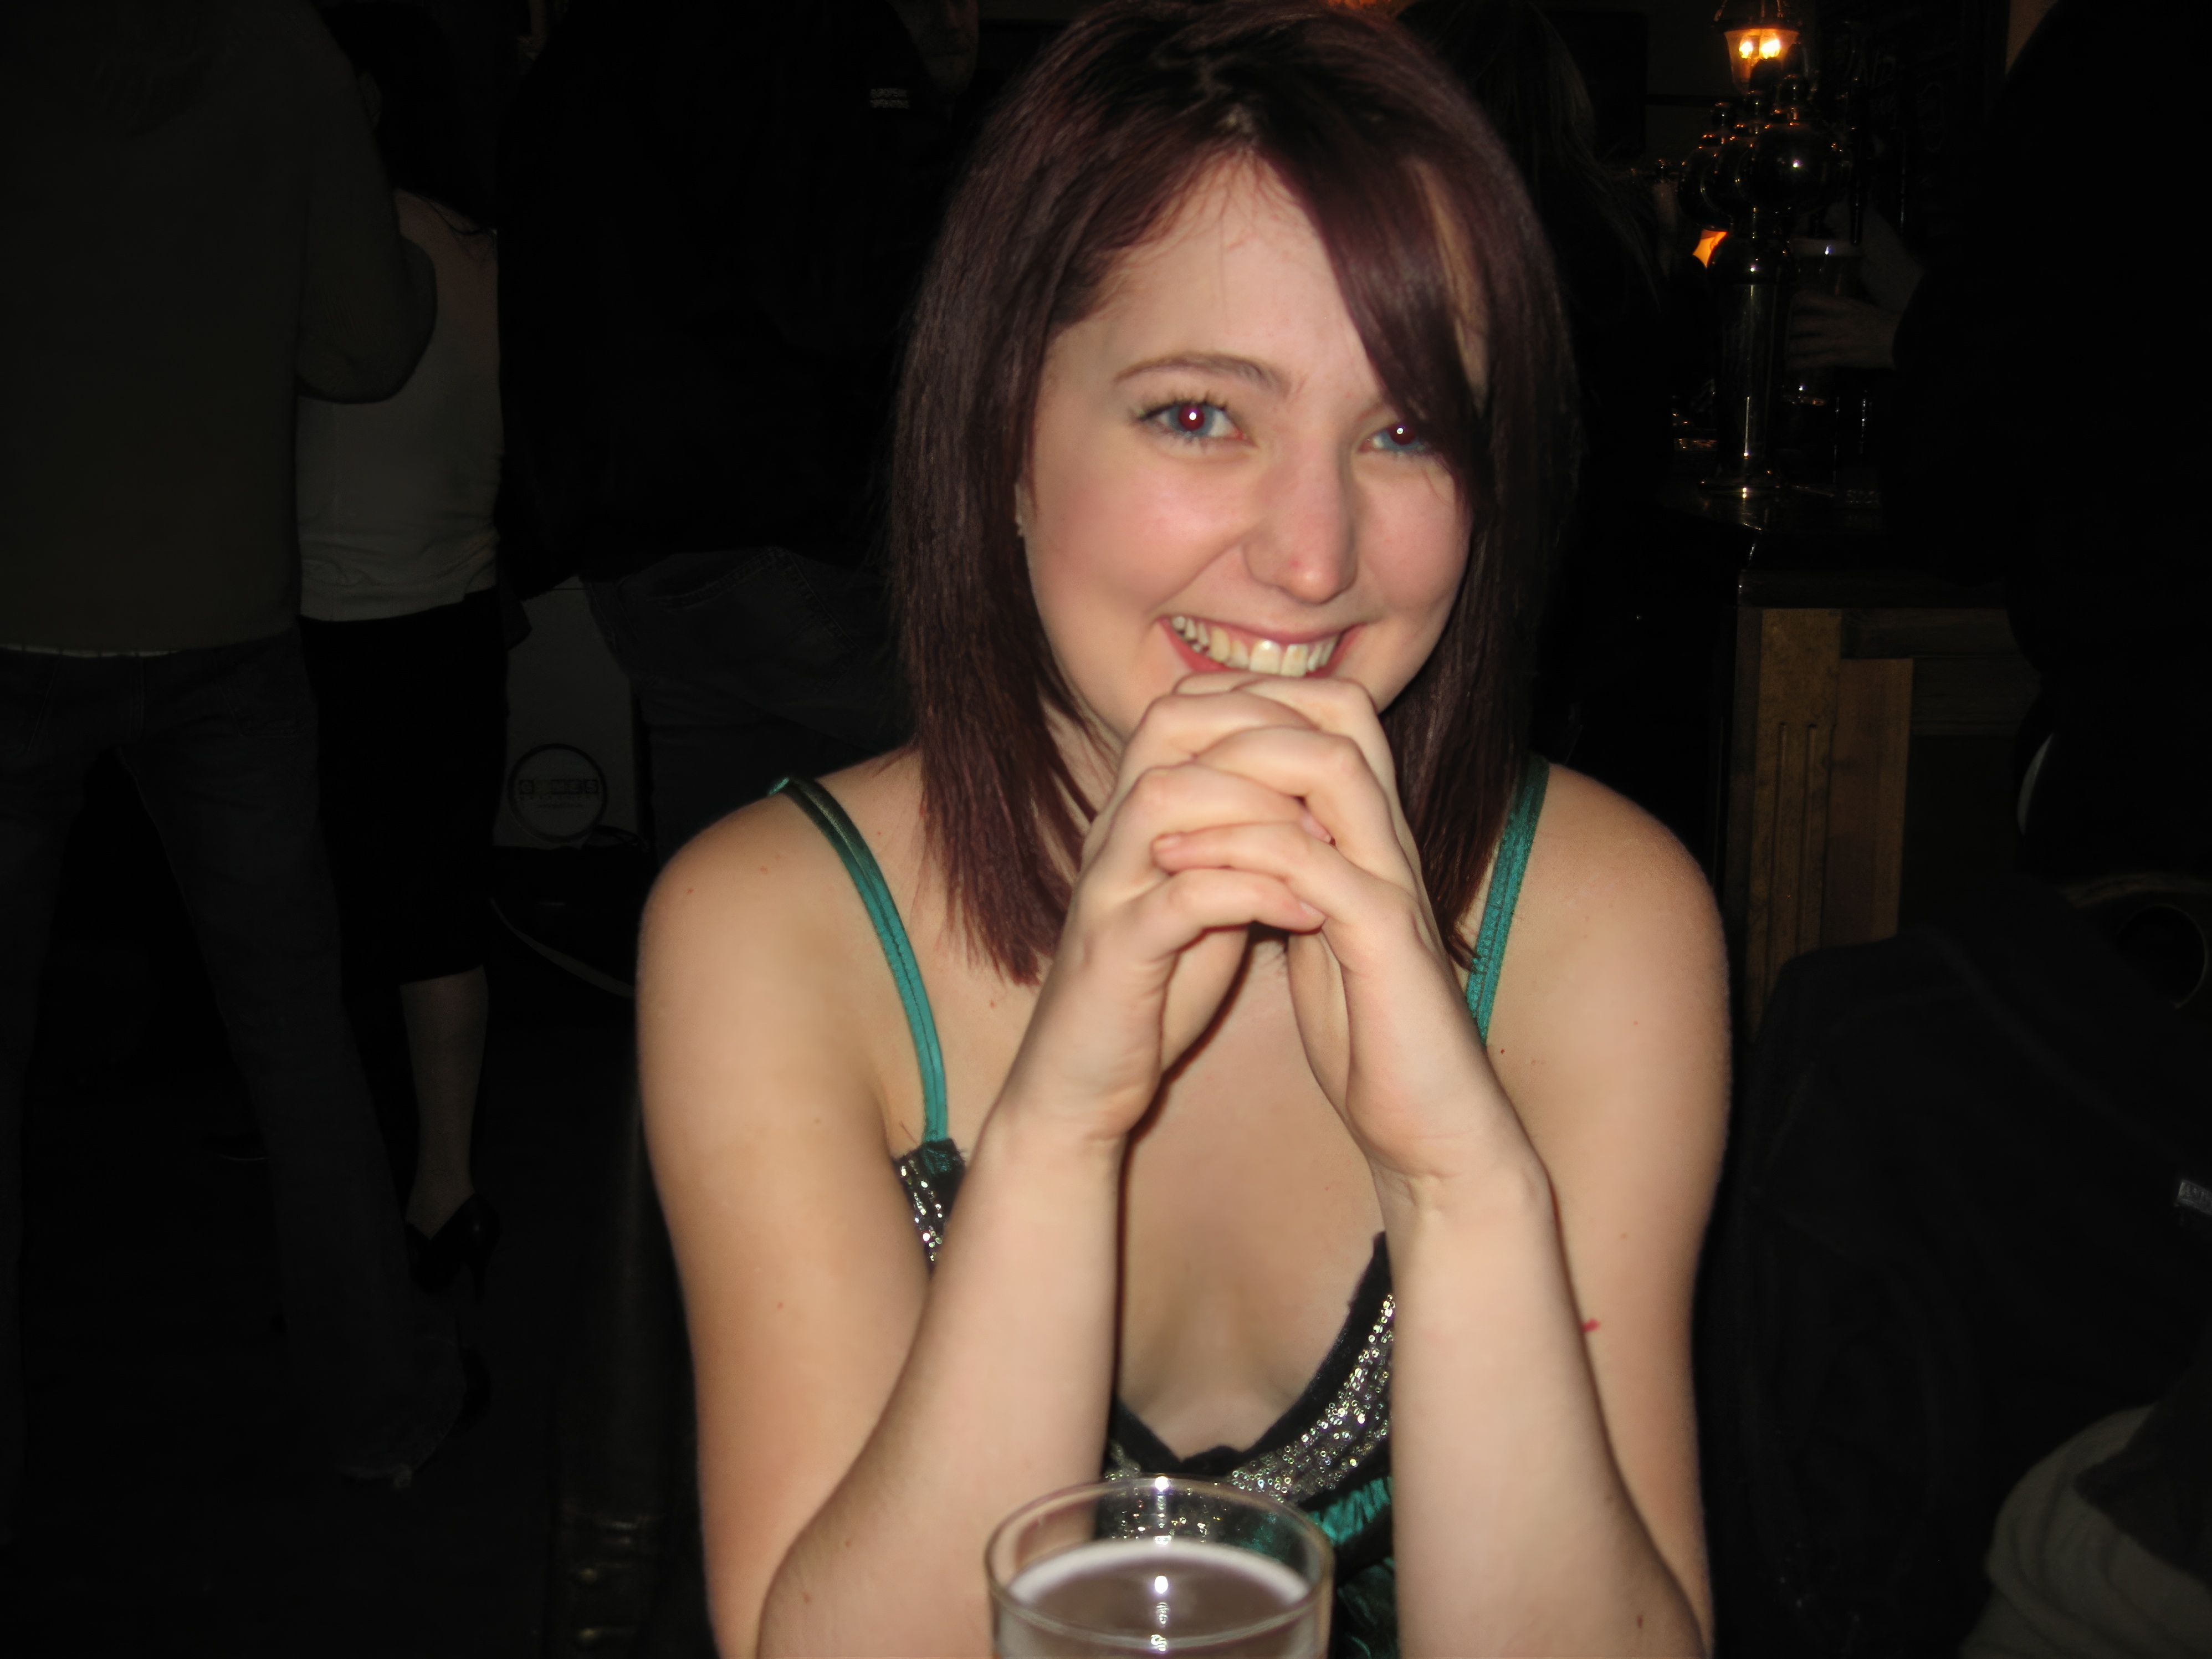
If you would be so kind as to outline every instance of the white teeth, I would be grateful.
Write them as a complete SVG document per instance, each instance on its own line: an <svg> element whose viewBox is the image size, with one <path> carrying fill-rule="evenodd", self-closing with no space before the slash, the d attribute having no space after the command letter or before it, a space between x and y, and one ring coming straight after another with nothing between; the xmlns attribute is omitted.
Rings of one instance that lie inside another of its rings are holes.
<svg viewBox="0 0 2212 1659"><path fill-rule="evenodd" d="M1247 644L1224 629L1212 627L1203 621L1176 615L1169 619L1174 633L1218 664L1237 670L1267 673L1294 678L1320 672L1332 659L1340 636L1285 647L1275 641L1263 638Z"/></svg>

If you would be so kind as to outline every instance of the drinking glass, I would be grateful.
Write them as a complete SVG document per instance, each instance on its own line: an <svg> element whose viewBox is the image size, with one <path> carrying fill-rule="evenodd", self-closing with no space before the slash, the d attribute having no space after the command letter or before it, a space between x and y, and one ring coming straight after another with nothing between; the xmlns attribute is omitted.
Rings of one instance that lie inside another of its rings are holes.
<svg viewBox="0 0 2212 1659"><path fill-rule="evenodd" d="M1318 1659L1326 1650L1334 1554L1326 1536L1301 1511L1272 1498L1219 1484L1163 1476L1142 1476L1094 1483L1047 1495L1018 1510L994 1530L986 1547L986 1567L993 1607L994 1653L1001 1659L1097 1659L1133 1655L1206 1656L1210 1659Z"/></svg>

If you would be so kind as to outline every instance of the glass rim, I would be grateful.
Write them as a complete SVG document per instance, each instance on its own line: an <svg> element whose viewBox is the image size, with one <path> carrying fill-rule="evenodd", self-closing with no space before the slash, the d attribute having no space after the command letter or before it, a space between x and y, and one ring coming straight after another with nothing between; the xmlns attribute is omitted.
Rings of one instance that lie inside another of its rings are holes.
<svg viewBox="0 0 2212 1659"><path fill-rule="evenodd" d="M1243 1640L1294 1623L1310 1613L1334 1578L1334 1543L1307 1513L1274 1497L1221 1482L1182 1476L1152 1474L1114 1477L1061 1488L1029 1501L1001 1520L987 1538L984 1552L985 1578L993 1606L1014 1610L1024 1619L1048 1632L1137 1654L1160 1653L1152 1638L1122 1637L1069 1624L1016 1600L1000 1581L994 1561L1000 1539L1047 1510L1079 1499L1095 1501L1115 1494L1170 1490L1232 1499L1287 1520L1317 1551L1318 1572L1306 1583L1298 1599L1265 1618L1191 1639L1194 1645L1209 1646ZM1172 1533L1148 1535L1172 1540Z"/></svg>

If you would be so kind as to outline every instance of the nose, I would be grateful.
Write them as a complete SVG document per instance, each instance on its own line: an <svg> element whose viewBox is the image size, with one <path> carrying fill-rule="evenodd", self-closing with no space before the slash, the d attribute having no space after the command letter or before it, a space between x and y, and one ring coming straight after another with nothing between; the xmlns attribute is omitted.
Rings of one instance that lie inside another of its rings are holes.
<svg viewBox="0 0 2212 1659"><path fill-rule="evenodd" d="M1347 457L1318 447L1283 454L1261 481L1261 498L1245 546L1247 568L1255 580L1309 605L1322 605L1350 588L1358 574L1360 510Z"/></svg>

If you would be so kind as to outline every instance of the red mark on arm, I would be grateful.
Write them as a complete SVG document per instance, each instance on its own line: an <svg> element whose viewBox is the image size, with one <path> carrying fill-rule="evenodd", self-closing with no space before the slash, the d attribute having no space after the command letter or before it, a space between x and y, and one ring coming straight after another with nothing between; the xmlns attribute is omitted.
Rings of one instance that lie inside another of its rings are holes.
<svg viewBox="0 0 2212 1659"><path fill-rule="evenodd" d="M1600 1328L1600 1322L1595 1318L1586 1318L1582 1324L1582 1329L1585 1334L1594 1332Z"/></svg>

